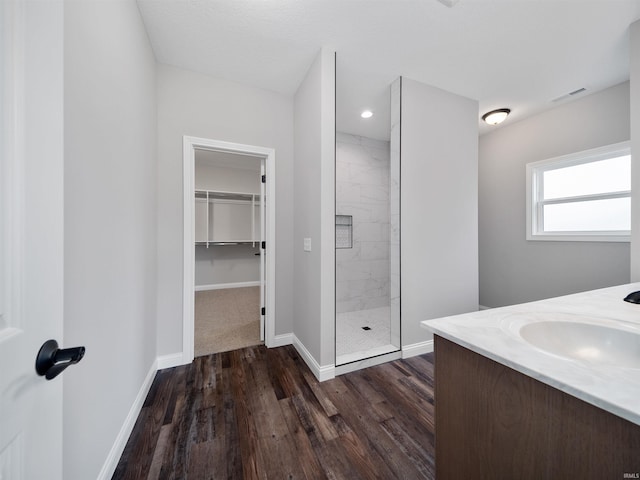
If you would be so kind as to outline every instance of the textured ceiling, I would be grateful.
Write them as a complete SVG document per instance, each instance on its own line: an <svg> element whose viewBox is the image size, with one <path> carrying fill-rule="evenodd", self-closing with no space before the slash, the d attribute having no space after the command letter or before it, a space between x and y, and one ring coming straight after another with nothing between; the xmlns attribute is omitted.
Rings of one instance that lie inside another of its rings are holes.
<svg viewBox="0 0 640 480"><path fill-rule="evenodd" d="M513 110L509 123L556 105L551 100L583 87L588 90L573 99L628 80L628 26L640 17L640 0L461 0L450 8L436 0L137 0L158 61L234 81L290 95L294 93L322 46L337 51L338 113L339 129L383 139L388 129L388 84L401 75L480 101L480 114L493 108L508 107ZM365 107L373 108L377 115L367 124L356 115ZM480 124L483 133L490 127Z"/></svg>

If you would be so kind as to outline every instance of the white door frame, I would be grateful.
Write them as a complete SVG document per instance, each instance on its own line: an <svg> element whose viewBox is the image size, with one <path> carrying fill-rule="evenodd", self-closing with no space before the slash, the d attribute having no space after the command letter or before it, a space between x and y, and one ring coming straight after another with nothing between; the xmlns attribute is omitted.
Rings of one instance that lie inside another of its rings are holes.
<svg viewBox="0 0 640 480"><path fill-rule="evenodd" d="M265 337L265 343L267 347L275 346L275 200L275 150L271 148L240 144L189 136L183 136L183 190L184 194L183 203L183 223L184 227L183 242L184 255L183 260L183 364L191 363L194 358L194 296L195 280L194 276L195 262L195 227L194 214L195 174L195 150L197 149L253 156L265 159L266 177L266 262L268 266L266 274Z"/></svg>

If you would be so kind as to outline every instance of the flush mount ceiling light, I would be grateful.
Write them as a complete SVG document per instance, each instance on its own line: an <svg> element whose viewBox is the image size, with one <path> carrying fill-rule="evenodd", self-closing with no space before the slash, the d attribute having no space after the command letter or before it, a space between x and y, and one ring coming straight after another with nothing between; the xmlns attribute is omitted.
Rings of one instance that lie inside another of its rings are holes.
<svg viewBox="0 0 640 480"><path fill-rule="evenodd" d="M507 108L501 108L503 109L498 109L491 111L487 113L482 116L482 120L491 125L495 125L499 124L505 120L509 114L511 110Z"/></svg>
<svg viewBox="0 0 640 480"><path fill-rule="evenodd" d="M440 3L450 8L454 6L459 0L438 0Z"/></svg>
<svg viewBox="0 0 640 480"><path fill-rule="evenodd" d="M369 111L370 110L366 110L361 113L361 117L367 119L367 118L371 118L373 116L373 112Z"/></svg>

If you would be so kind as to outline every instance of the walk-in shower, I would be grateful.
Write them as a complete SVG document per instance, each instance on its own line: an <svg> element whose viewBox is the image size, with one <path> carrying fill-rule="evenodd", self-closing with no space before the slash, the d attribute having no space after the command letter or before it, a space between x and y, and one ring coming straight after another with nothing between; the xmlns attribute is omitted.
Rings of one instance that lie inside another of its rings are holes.
<svg viewBox="0 0 640 480"><path fill-rule="evenodd" d="M398 351L400 347L400 294L399 277L400 244L399 231L400 213L399 90L399 80L370 95L365 95L367 89L360 88L357 95L349 81L340 82L340 68L337 72L336 193L335 229L336 235L336 366ZM371 118L361 118L360 114L366 107L374 112Z"/></svg>

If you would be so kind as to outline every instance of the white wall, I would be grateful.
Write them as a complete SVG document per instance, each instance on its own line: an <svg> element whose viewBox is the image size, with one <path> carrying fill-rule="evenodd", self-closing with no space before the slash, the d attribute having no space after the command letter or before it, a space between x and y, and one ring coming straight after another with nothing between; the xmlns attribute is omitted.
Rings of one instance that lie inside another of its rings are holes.
<svg viewBox="0 0 640 480"><path fill-rule="evenodd" d="M494 307L530 301L629 282L629 243L569 242L526 241L525 167L527 163L629 140L629 84L625 83L555 108L511 125L506 125L480 138L479 209L480 215L479 241L480 253L480 304L490 307Z"/></svg>
<svg viewBox="0 0 640 480"><path fill-rule="evenodd" d="M64 275L65 345L86 345L86 355L80 364L64 373L64 479L96 479L140 390L156 359L156 124L155 61L135 1L90 2L64 2L64 109L65 172Z"/></svg>
<svg viewBox="0 0 640 480"><path fill-rule="evenodd" d="M432 335L420 327L419 322L428 319L477 310L478 304L477 194L477 178L478 106L476 102L403 77L401 100L401 285L402 347L430 340Z"/></svg>
<svg viewBox="0 0 640 480"><path fill-rule="evenodd" d="M335 58L333 52L323 49L318 56L295 94L294 105L295 117L294 212L294 288L293 292L294 324L293 333L320 367L331 365L335 362L335 263L334 224L335 120ZM313 249L309 252L303 251L303 238L311 238Z"/></svg>
<svg viewBox="0 0 640 480"><path fill-rule="evenodd" d="M293 264L291 251L293 247L293 187L292 183L293 161L293 99L279 94L226 81L166 65L158 65L157 87L158 91L158 287L158 348L160 356L182 352L182 264L183 246L182 137L185 135L272 148L276 150L276 275L275 335L292 332L292 314Z"/></svg>
<svg viewBox="0 0 640 480"><path fill-rule="evenodd" d="M254 170L242 168L233 168L208 164L210 161L198 161L198 152L196 149L195 174L194 183L195 189L202 189L246 193L260 193L260 161L256 158L256 165Z"/></svg>
<svg viewBox="0 0 640 480"><path fill-rule="evenodd" d="M219 246L211 245L207 248L203 245L195 245L195 287L251 282L260 282L260 270L259 257L254 255L260 251L257 243L255 248L250 245L229 245Z"/></svg>
<svg viewBox="0 0 640 480"><path fill-rule="evenodd" d="M632 191L637 193L632 196L632 226L631 261L631 270L630 281L635 282L640 281L640 195L636 194L640 191L640 21L636 21L630 28L630 132L632 159Z"/></svg>

